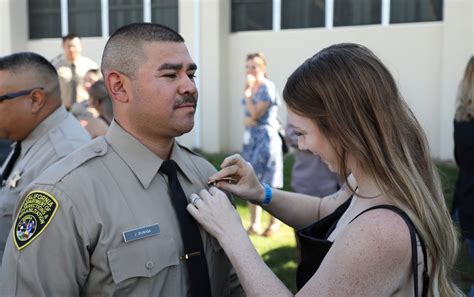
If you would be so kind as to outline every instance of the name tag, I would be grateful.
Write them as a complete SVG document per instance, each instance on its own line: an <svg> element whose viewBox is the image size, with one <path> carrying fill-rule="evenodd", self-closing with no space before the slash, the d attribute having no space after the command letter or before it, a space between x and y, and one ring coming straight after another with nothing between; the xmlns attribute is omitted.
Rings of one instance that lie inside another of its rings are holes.
<svg viewBox="0 0 474 297"><path fill-rule="evenodd" d="M160 233L160 228L159 224L149 225L151 226L142 227L123 232L123 237L125 242L128 242L141 239L152 236L157 235Z"/></svg>

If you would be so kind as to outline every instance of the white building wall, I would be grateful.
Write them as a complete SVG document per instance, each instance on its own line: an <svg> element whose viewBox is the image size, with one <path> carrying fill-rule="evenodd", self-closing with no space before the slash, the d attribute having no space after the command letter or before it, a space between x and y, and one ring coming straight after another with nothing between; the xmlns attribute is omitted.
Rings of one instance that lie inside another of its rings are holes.
<svg viewBox="0 0 474 297"><path fill-rule="evenodd" d="M433 157L444 159L453 159L452 121L455 105L456 90L468 59L474 52L474 0L444 0L444 18L443 22L402 24L385 26L379 25L348 27L283 30L278 32L264 31L230 33L230 1L214 0L179 0L180 32L185 38L191 55L199 64L198 73L200 85L200 116L196 126L200 133L192 132L180 138L181 143L192 147L199 143L202 149L209 152L227 152L240 150L243 130L243 114L240 100L244 83L244 61L247 53L261 51L267 55L269 78L275 82L281 93L288 75L307 58L328 45L341 42L356 42L366 45L376 53L389 68L397 81L401 91L425 130L431 146ZM27 50L37 52L50 59L62 52L61 39L28 40L27 0L0 0L0 55ZM106 39L99 37L87 38L83 39L84 53L99 63ZM282 120L286 121L286 109L282 106L280 113ZM195 26L196 16L200 19L199 26ZM196 14L196 5L200 5L199 15Z"/></svg>

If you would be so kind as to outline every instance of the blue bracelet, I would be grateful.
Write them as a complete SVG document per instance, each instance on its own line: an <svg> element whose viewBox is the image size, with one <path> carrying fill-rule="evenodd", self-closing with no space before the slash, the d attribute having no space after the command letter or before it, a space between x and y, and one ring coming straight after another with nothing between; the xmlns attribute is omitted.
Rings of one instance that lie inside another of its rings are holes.
<svg viewBox="0 0 474 297"><path fill-rule="evenodd" d="M265 191L265 195L263 200L261 204L262 205L267 205L271 202L272 198L272 191L271 187L267 184L266 183L262 183L263 186Z"/></svg>

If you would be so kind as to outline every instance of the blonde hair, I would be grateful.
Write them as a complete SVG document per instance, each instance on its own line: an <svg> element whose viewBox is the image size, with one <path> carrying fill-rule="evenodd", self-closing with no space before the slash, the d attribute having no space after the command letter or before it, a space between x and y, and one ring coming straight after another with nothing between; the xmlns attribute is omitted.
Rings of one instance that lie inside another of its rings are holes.
<svg viewBox="0 0 474 297"><path fill-rule="evenodd" d="M338 44L324 49L304 62L289 78L284 90L284 98L289 109L302 116L312 119L333 144L338 154L340 175L347 177L349 174L346 166L349 154L357 160L364 171L371 175L385 194L411 218L425 243L432 260L429 264L430 284L428 290L429 296L462 296L461 292L452 281L452 270L456 258L458 238L446 206L438 174L430 156L426 137L415 117L399 93L396 83L388 70L378 58L366 47L355 44Z"/></svg>
<svg viewBox="0 0 474 297"><path fill-rule="evenodd" d="M474 56L472 56L469 61L466 67L463 78L461 82L458 94L457 103L457 108L455 114L455 120L458 122L468 122L474 120Z"/></svg>

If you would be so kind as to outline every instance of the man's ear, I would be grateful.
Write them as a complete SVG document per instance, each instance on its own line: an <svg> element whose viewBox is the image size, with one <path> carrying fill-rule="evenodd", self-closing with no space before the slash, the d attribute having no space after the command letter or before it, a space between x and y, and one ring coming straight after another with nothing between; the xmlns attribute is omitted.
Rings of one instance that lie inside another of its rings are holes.
<svg viewBox="0 0 474 297"><path fill-rule="evenodd" d="M111 71L106 74L104 80L108 91L111 98L121 103L127 103L129 100L129 78L122 74L116 71Z"/></svg>
<svg viewBox="0 0 474 297"><path fill-rule="evenodd" d="M46 99L45 91L42 89L36 89L32 91L30 95L31 105L31 112L34 114L36 114L40 112L45 104L45 97Z"/></svg>

